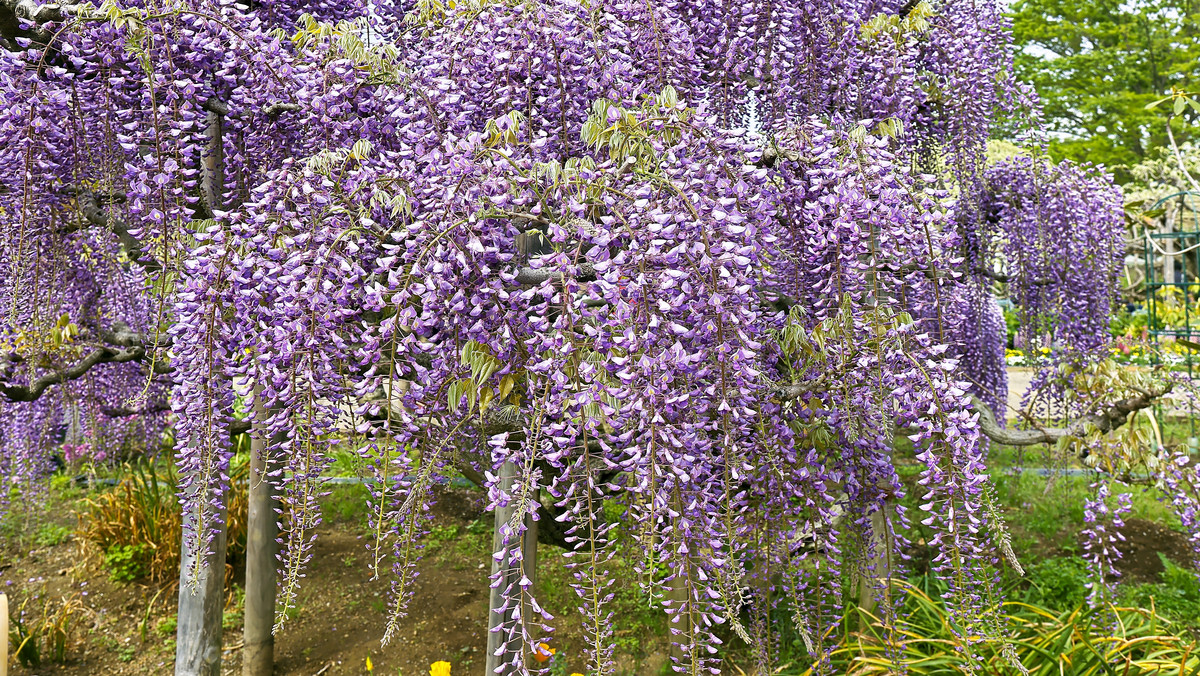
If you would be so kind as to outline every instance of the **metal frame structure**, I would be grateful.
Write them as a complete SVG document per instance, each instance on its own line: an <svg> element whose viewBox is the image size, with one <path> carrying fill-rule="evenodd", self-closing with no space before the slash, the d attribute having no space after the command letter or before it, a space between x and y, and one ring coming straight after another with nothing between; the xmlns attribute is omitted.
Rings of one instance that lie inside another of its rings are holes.
<svg viewBox="0 0 1200 676"><path fill-rule="evenodd" d="M1164 209L1165 228L1160 232L1145 231L1143 240L1144 288L1148 338L1157 349L1164 338L1172 342L1180 339L1200 344L1200 192L1181 191L1159 199L1149 211ZM1200 380L1200 356L1193 348L1185 352L1184 361L1189 380ZM1166 325L1159 319L1164 315L1167 302L1182 304L1183 321L1181 325ZM1187 413L1189 436L1185 441L1191 446L1196 444L1198 410L1189 402ZM1153 363L1160 364L1158 349L1153 351ZM1158 419L1164 420L1162 408L1157 406ZM1164 444L1171 445L1164 425ZM1168 302L1167 293L1176 297Z"/></svg>

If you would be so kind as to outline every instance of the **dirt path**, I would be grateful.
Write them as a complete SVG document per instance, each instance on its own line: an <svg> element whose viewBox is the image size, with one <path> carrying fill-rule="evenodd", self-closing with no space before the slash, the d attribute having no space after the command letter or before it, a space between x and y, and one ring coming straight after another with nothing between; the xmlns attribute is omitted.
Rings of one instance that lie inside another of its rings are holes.
<svg viewBox="0 0 1200 676"><path fill-rule="evenodd" d="M1007 418L1011 420L1016 418L1016 410L1020 409L1021 399L1027 390L1035 373L1034 369L1019 367L1009 367L1007 371L1008 381L1008 407Z"/></svg>

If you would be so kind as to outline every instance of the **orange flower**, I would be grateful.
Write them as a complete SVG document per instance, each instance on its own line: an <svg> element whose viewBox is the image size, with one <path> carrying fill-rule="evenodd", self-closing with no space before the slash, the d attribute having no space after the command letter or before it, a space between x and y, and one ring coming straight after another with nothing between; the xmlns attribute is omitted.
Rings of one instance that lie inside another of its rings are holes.
<svg viewBox="0 0 1200 676"><path fill-rule="evenodd" d="M552 658L556 651L547 644L543 642L538 644L535 648L533 654L534 659L540 663L544 663Z"/></svg>

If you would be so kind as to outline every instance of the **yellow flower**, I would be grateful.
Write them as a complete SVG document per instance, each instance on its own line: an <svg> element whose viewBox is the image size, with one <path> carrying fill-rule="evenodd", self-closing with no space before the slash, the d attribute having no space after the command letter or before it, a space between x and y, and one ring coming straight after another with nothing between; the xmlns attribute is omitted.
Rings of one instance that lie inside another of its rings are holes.
<svg viewBox="0 0 1200 676"><path fill-rule="evenodd" d="M373 665L371 660L369 656L368 656L365 661L365 665L367 672L372 672L373 670Z"/></svg>
<svg viewBox="0 0 1200 676"><path fill-rule="evenodd" d="M552 648L547 644L543 642L544 643L538 643L534 650L533 656L536 661L543 663L549 660L555 654L556 650Z"/></svg>
<svg viewBox="0 0 1200 676"><path fill-rule="evenodd" d="M444 661L439 661L432 664L430 670L430 676L451 676L451 663Z"/></svg>

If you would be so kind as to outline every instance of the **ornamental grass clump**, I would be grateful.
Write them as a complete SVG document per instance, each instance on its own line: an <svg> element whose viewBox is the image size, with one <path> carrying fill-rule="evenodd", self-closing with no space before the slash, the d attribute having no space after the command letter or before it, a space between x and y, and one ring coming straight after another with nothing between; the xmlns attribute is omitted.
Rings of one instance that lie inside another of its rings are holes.
<svg viewBox="0 0 1200 676"><path fill-rule="evenodd" d="M1200 642L1183 626L1169 621L1157 614L1152 604L1146 608L1079 606L1062 612L1019 602L1006 602L992 609L1003 624L1007 640L999 643L979 643L973 656L958 649L956 637L961 629L942 603L913 585L899 584L897 588L902 600L901 619L893 624L862 610L849 610L849 617L861 618L858 630L847 633L831 655L838 672L856 676L902 672L916 676L967 672L973 664L984 673L1007 674L1094 676L1117 674L1161 674L1165 676L1190 676L1200 670Z"/></svg>
<svg viewBox="0 0 1200 676"><path fill-rule="evenodd" d="M8 647L18 663L29 669L37 669L48 663L62 663L66 661L79 616L86 610L79 596L56 598L51 597L45 588L38 592L26 597L18 604L9 607Z"/></svg>
<svg viewBox="0 0 1200 676"><path fill-rule="evenodd" d="M95 552L114 581L129 582L144 578L157 584L175 581L178 575L182 537L181 510L176 496L177 482L173 466L159 462L139 461L122 466L122 479L111 489L85 498L77 513L78 531L89 550ZM229 553L234 560L244 552L247 507L243 491L231 495L228 507ZM231 470L231 481L245 485L247 468L243 457L242 462L233 462Z"/></svg>

